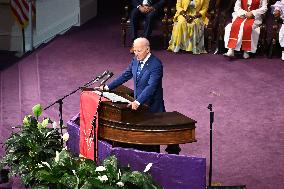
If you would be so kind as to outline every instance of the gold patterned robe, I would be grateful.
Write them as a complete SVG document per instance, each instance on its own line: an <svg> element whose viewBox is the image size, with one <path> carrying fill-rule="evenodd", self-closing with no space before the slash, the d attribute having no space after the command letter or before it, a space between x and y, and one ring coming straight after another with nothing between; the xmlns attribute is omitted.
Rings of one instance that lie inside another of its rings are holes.
<svg viewBox="0 0 284 189"><path fill-rule="evenodd" d="M176 13L173 20L174 24L172 32L171 41L170 39L168 50L170 51L177 52L180 50L191 51L195 54L205 53L204 44L204 26L208 24L208 20L206 14L209 4L209 0L177 0L176 7ZM188 15L193 16L199 12L203 17L194 19L191 23L187 23L186 19L179 13L184 10Z"/></svg>

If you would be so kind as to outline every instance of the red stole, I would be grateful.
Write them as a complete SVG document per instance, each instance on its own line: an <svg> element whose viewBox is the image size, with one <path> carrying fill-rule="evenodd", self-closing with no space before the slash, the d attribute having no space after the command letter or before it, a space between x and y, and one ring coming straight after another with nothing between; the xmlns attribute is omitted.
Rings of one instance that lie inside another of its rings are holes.
<svg viewBox="0 0 284 189"><path fill-rule="evenodd" d="M235 48L237 43L241 24L244 22L243 32L242 43L242 50L250 51L251 49L251 42L252 26L255 20L256 19L249 19L237 17L233 23L231 28L230 35L228 43L228 47L231 48ZM250 7L250 11L254 10L259 8L260 2L260 0L252 0L251 6ZM242 3L241 4L242 9L248 11L248 0L241 0Z"/></svg>
<svg viewBox="0 0 284 189"><path fill-rule="evenodd" d="M92 122L94 118L95 113L97 112L97 108L99 100L99 95L95 93L92 91L84 91L81 93L80 102L80 155L84 156L85 158L95 160L97 163L98 154L98 118L97 120L96 124L96 128L92 128ZM107 101L107 99L102 97L102 101ZM96 149L96 151L93 150ZM95 159L96 156L96 161ZM95 137L95 141L94 140Z"/></svg>

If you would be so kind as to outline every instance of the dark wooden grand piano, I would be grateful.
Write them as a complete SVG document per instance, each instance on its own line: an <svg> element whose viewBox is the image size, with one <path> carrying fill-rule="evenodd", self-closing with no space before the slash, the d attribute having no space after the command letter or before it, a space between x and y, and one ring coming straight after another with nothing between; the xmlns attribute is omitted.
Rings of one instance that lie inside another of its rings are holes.
<svg viewBox="0 0 284 189"><path fill-rule="evenodd" d="M195 135L195 125L196 121L176 111L172 112L150 113L147 111L148 107L145 104L135 111L128 108L126 103L116 102L112 102L101 102L99 110L99 138L114 142L119 142L131 144L148 145L175 145L196 142ZM133 91L125 86L120 86L111 92L113 92L133 102ZM167 152L178 154L180 150L173 152Z"/></svg>

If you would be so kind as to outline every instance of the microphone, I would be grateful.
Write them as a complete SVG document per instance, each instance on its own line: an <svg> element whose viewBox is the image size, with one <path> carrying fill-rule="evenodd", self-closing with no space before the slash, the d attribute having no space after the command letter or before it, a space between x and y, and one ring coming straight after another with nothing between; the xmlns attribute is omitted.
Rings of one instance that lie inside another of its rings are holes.
<svg viewBox="0 0 284 189"><path fill-rule="evenodd" d="M103 78L108 74L109 74L109 70L104 71L99 77L98 75L98 79L102 79Z"/></svg>
<svg viewBox="0 0 284 189"><path fill-rule="evenodd" d="M105 71L100 75L93 79L91 81L84 85L84 87L88 87L92 85L97 82L103 78L108 74L111 73L107 70Z"/></svg>
<svg viewBox="0 0 284 189"><path fill-rule="evenodd" d="M109 72L105 79L101 81L100 85L104 85L106 81L114 75L112 72Z"/></svg>

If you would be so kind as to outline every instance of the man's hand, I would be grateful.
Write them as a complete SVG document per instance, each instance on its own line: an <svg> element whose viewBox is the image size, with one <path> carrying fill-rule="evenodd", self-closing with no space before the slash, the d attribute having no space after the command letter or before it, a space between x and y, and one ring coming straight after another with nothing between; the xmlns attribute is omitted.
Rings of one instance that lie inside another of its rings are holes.
<svg viewBox="0 0 284 189"><path fill-rule="evenodd" d="M131 109L136 110L138 109L139 105L134 101L130 103L127 105L127 107L131 107Z"/></svg>
<svg viewBox="0 0 284 189"><path fill-rule="evenodd" d="M180 10L180 15L184 15L182 16L186 15L186 13L183 9L181 12Z"/></svg>
<svg viewBox="0 0 284 189"><path fill-rule="evenodd" d="M202 17L202 14L198 12L198 14L197 12L195 16L193 17L198 18Z"/></svg>
<svg viewBox="0 0 284 189"><path fill-rule="evenodd" d="M254 18L254 16L252 12L247 12L245 16L246 18L250 19Z"/></svg>
<svg viewBox="0 0 284 189"><path fill-rule="evenodd" d="M193 16L191 16L187 14L186 13L185 11L181 11L180 14L181 15L186 19L187 23L191 23L194 19Z"/></svg>
<svg viewBox="0 0 284 189"><path fill-rule="evenodd" d="M146 14L147 13L154 11L155 11L155 8L151 6L147 5L143 5L139 6L139 11Z"/></svg>
<svg viewBox="0 0 284 189"><path fill-rule="evenodd" d="M102 85L99 87L100 91L104 91L104 85Z"/></svg>
<svg viewBox="0 0 284 189"><path fill-rule="evenodd" d="M190 23L188 24L192 23L192 22L194 19L194 17L189 15L186 15L186 19L187 23Z"/></svg>
<svg viewBox="0 0 284 189"><path fill-rule="evenodd" d="M146 13L146 9L145 6L141 5L142 6L138 6L140 7L138 8L141 13Z"/></svg>
<svg viewBox="0 0 284 189"><path fill-rule="evenodd" d="M277 18L280 17L280 11L279 10L275 10L273 14L275 15L273 16Z"/></svg>
<svg viewBox="0 0 284 189"><path fill-rule="evenodd" d="M109 89L107 85L101 85L101 87L100 85L98 90L101 91L109 91ZM98 88L98 87L95 87L95 89Z"/></svg>
<svg viewBox="0 0 284 189"><path fill-rule="evenodd" d="M154 12L155 10L156 9L152 6L150 6L146 5L148 10L148 14L150 12Z"/></svg>

